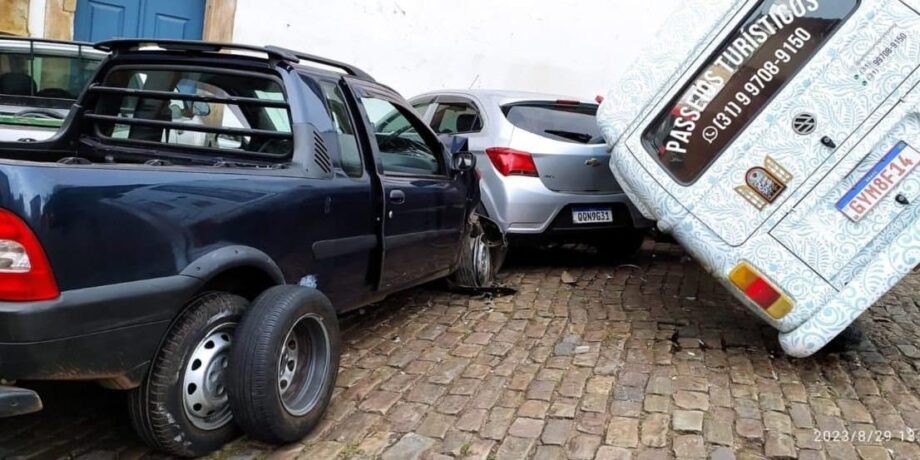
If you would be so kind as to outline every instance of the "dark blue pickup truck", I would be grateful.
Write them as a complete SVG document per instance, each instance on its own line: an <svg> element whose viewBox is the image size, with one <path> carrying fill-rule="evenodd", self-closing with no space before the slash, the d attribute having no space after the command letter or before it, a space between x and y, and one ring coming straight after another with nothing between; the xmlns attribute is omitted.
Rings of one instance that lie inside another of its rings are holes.
<svg viewBox="0 0 920 460"><path fill-rule="evenodd" d="M279 48L172 41L119 40L96 45L110 53L56 136L41 143L0 143L0 374L0 415L9 416L39 410L42 402L34 392L10 385L17 380L92 380L114 389L130 390L131 421L144 441L171 454L195 457L218 448L235 435L238 425L254 437L271 443L298 440L318 422L332 395L341 345L336 315L382 300L390 293L443 277L470 288L491 283L492 257L500 252L502 237L495 226L475 213L479 190L473 155L446 147L397 93L350 65Z"/></svg>

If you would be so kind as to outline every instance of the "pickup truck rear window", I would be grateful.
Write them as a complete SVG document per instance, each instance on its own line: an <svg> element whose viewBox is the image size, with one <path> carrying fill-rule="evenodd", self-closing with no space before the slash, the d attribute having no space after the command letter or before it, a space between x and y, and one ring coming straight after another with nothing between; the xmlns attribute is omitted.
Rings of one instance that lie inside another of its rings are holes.
<svg viewBox="0 0 920 460"><path fill-rule="evenodd" d="M91 90L100 94L95 111L86 117L96 121L100 135L116 141L171 144L178 146L236 152L254 157L285 158L292 153L293 146L290 116L282 87L278 81L254 75L202 70L145 69L133 68L115 68L106 77L101 85Z"/></svg>
<svg viewBox="0 0 920 460"><path fill-rule="evenodd" d="M859 0L762 0L719 47L701 69L665 108L643 134L643 144L650 154L679 182L685 185L695 182L832 36L859 5Z"/></svg>
<svg viewBox="0 0 920 460"><path fill-rule="evenodd" d="M598 105L561 101L558 102L522 102L504 105L502 110L506 118L516 127L537 135L554 140L571 143L586 144L599 144L604 142L596 120Z"/></svg>

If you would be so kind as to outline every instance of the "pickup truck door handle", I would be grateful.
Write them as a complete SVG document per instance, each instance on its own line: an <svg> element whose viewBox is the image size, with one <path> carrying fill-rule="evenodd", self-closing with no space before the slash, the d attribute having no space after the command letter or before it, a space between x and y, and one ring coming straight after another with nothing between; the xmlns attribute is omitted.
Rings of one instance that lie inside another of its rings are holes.
<svg viewBox="0 0 920 460"><path fill-rule="evenodd" d="M389 199L391 203L399 205L405 203L406 199L406 196L404 192L400 190L392 190L389 195Z"/></svg>

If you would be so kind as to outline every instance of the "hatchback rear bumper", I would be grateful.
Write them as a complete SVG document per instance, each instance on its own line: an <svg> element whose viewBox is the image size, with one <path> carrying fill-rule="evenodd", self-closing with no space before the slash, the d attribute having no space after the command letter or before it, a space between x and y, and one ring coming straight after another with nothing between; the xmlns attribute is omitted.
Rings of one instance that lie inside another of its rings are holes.
<svg viewBox="0 0 920 460"><path fill-rule="evenodd" d="M549 235L553 233L562 233L570 235L577 233L624 228L649 228L654 224L643 216L624 193L602 194L557 192L547 189L539 179L530 177L510 177L506 178L484 178L482 185L482 200L489 214L508 235ZM577 206L594 207L610 207L614 214L613 224L580 226L572 224L571 209Z"/></svg>

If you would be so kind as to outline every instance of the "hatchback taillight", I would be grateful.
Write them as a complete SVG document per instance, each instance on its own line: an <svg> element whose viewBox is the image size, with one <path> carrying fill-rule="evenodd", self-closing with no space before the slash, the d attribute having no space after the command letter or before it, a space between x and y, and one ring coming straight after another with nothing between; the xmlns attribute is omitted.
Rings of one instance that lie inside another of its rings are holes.
<svg viewBox="0 0 920 460"><path fill-rule="evenodd" d="M745 296L775 319L781 319L790 313L794 306L794 302L765 277L747 263L742 262L731 272L729 279Z"/></svg>
<svg viewBox="0 0 920 460"><path fill-rule="evenodd" d="M44 251L31 229L19 218L9 211L0 209L0 301L37 301L57 298L60 293L50 266Z"/></svg>
<svg viewBox="0 0 920 460"><path fill-rule="evenodd" d="M532 156L530 153L516 150L510 148L499 147L486 149L486 152L490 160L499 173L505 176L518 176L539 177L537 169Z"/></svg>

